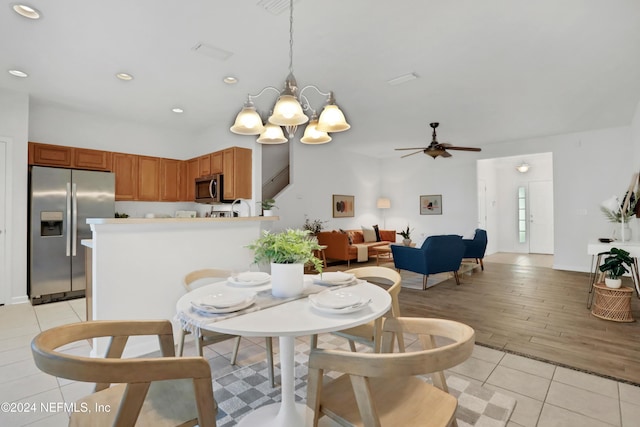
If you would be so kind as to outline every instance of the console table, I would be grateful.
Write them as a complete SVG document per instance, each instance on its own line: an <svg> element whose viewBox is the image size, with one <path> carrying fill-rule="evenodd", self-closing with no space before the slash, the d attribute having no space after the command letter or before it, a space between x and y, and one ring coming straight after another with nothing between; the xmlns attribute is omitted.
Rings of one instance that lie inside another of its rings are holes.
<svg viewBox="0 0 640 427"><path fill-rule="evenodd" d="M640 276L638 264L638 257L640 257L640 242L622 242L616 241L608 243L603 243L596 239L588 241L588 254L592 256L591 267L591 272L592 276L590 277L591 285L595 286L598 265L593 265L595 256L603 252L609 252L613 247L628 251L633 260L633 265L631 268L631 276L636 290L636 294L640 299Z"/></svg>

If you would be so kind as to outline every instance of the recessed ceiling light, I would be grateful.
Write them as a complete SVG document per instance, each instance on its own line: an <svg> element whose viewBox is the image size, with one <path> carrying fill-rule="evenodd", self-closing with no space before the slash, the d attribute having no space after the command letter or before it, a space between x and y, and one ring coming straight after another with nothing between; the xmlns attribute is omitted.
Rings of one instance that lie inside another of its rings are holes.
<svg viewBox="0 0 640 427"><path fill-rule="evenodd" d="M26 18L35 20L40 18L40 12L37 10L29 6L21 4L16 4L14 5L13 6L13 10L20 15Z"/></svg>
<svg viewBox="0 0 640 427"><path fill-rule="evenodd" d="M8 70L8 73L12 75L17 77L24 78L28 77L28 74L20 70L12 69L13 70Z"/></svg>
<svg viewBox="0 0 640 427"><path fill-rule="evenodd" d="M238 79L232 76L227 76L223 78L223 82L230 85L235 84L238 82Z"/></svg>
<svg viewBox="0 0 640 427"><path fill-rule="evenodd" d="M133 79L133 76L127 73L117 73L116 76L117 78L125 81L129 81Z"/></svg>
<svg viewBox="0 0 640 427"><path fill-rule="evenodd" d="M171 110L175 113L179 114L184 112L185 111L181 108L176 107Z"/></svg>

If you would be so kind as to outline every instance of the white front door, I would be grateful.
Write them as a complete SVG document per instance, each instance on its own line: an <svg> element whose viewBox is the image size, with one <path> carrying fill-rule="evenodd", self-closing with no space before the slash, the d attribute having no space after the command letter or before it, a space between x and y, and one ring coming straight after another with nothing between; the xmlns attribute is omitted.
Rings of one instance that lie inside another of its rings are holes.
<svg viewBox="0 0 640 427"><path fill-rule="evenodd" d="M533 181L529 183L529 221L530 225L529 232L530 241L529 248L529 253L554 254L554 230L553 207L553 181Z"/></svg>
<svg viewBox="0 0 640 427"><path fill-rule="evenodd" d="M9 293L9 288L8 267L6 259L6 246L7 242L6 233L6 226L7 204L6 195L7 191L6 187L7 177L7 162L6 158L7 154L7 145L5 141L0 140L0 304L5 304L5 299Z"/></svg>

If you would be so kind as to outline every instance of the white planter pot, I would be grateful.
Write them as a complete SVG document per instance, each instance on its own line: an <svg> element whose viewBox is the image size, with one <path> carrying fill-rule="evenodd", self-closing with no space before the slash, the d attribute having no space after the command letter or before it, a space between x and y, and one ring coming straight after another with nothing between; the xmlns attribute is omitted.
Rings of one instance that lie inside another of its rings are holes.
<svg viewBox="0 0 640 427"><path fill-rule="evenodd" d="M274 297L285 298L301 295L302 293L304 285L304 264L283 264L271 263L271 272L272 294Z"/></svg>
<svg viewBox="0 0 640 427"><path fill-rule="evenodd" d="M404 246L410 246L412 241L410 240L412 239L403 239L403 242Z"/></svg>
<svg viewBox="0 0 640 427"><path fill-rule="evenodd" d="M622 280L619 278L617 279L605 278L605 283L606 287L616 289L621 287Z"/></svg>
<svg viewBox="0 0 640 427"><path fill-rule="evenodd" d="M263 215L264 217L268 217L273 216L273 210L263 210Z"/></svg>

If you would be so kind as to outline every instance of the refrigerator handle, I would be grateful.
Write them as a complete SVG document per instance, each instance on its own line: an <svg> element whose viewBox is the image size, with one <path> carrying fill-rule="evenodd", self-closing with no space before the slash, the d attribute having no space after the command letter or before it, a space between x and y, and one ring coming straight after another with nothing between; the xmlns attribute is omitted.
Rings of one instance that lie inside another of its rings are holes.
<svg viewBox="0 0 640 427"><path fill-rule="evenodd" d="M68 181L66 184L66 223L67 227L66 236L66 257L70 256L71 238L71 233L70 229L71 225L71 185Z"/></svg>
<svg viewBox="0 0 640 427"><path fill-rule="evenodd" d="M77 233L78 229L77 222L78 211L77 200L77 184L73 182L72 187L72 235L71 239L72 247L72 256L76 257L77 253Z"/></svg>

